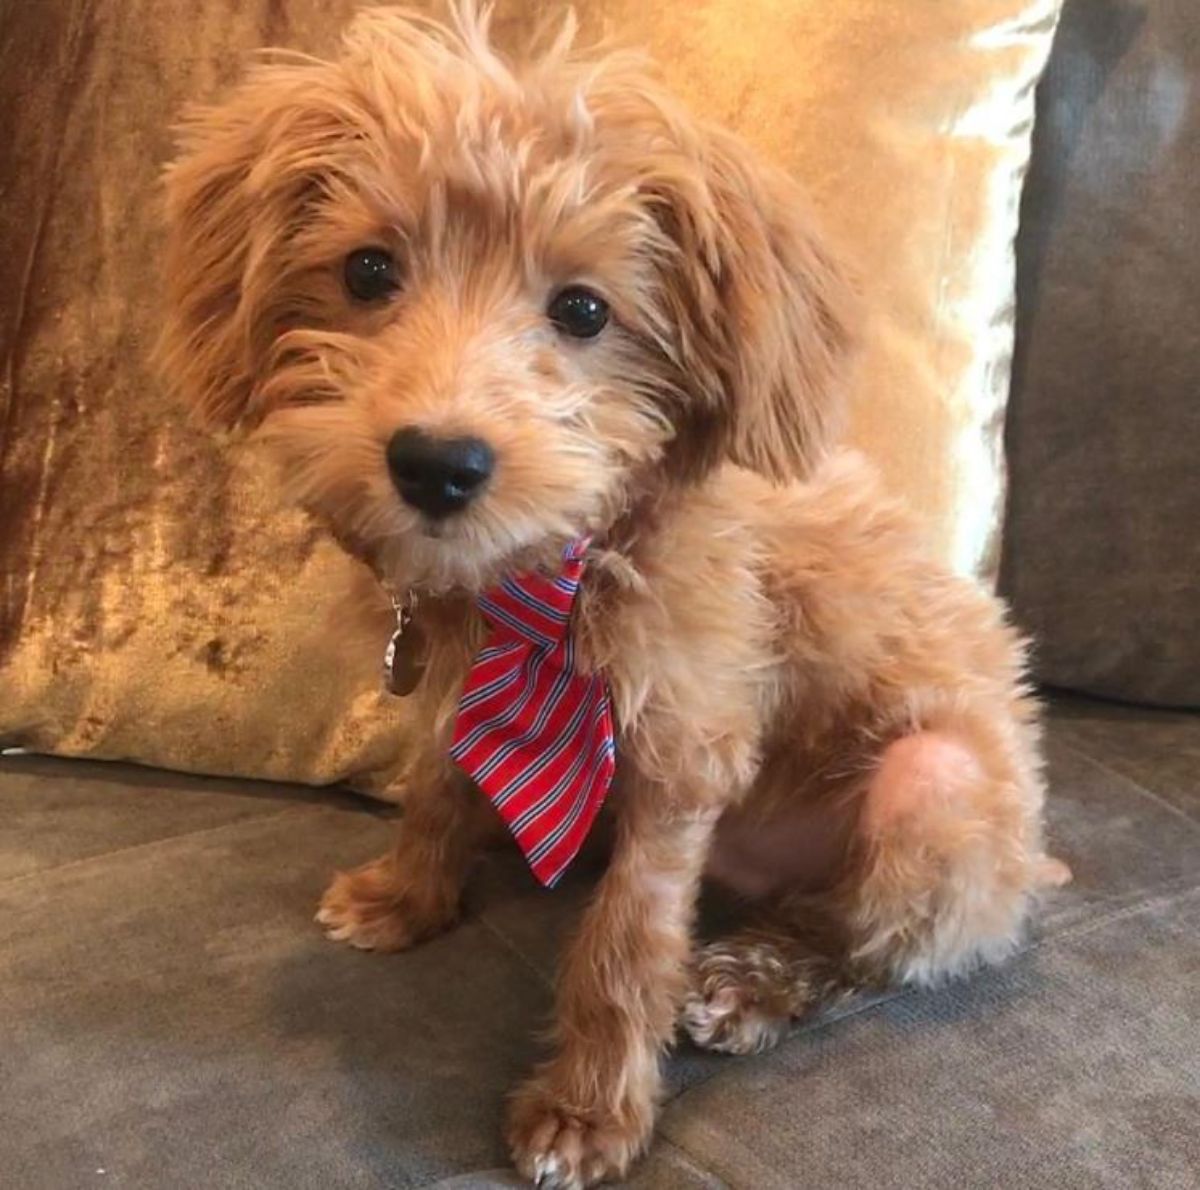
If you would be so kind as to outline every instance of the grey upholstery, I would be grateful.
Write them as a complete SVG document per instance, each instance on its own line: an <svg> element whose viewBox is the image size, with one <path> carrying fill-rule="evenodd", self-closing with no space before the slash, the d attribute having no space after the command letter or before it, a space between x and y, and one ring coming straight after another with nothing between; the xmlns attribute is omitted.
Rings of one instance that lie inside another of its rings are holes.
<svg viewBox="0 0 1200 1190"><path fill-rule="evenodd" d="M1035 637L1038 677L1051 684L1137 702L1200 707L1200 305L1200 17L1195 0L1067 0L1049 67L1039 90L1038 116L1018 242L1017 338L1007 436L1010 482L1002 583L1020 622Z"/></svg>
<svg viewBox="0 0 1200 1190"><path fill-rule="evenodd" d="M345 795L80 762L11 758L0 763L0 1184L28 1190L105 1186L168 1190L183 1186L280 1188L512 1185L499 1133L503 1096L538 1053L532 1035L547 1014L554 953L596 871L592 862L552 895L538 889L510 853L491 856L471 888L467 917L456 930L404 956L373 957L325 942L310 916L329 869L365 859L384 846L391 826L378 806ZM1056 704L1049 727L1052 848L1074 866L1076 883L1048 899L1027 949L1006 967L934 992L902 992L853 1003L802 1028L774 1054L741 1061L681 1049L669 1061L670 1094L656 1145L631 1182L642 1187L1017 1187L1194 1190L1200 1158L1200 717L1123 709L1077 699Z"/></svg>

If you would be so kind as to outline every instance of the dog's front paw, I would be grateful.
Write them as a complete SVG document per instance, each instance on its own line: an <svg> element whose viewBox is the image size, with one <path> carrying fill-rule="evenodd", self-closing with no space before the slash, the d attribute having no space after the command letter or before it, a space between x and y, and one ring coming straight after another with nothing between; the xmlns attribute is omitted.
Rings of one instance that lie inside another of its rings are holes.
<svg viewBox="0 0 1200 1190"><path fill-rule="evenodd" d="M578 1108L570 1105L555 1092L553 1076L541 1074L517 1091L511 1106L507 1138L517 1170L542 1190L581 1190L604 1180L623 1177L648 1142L653 1120L652 1104L628 1105L617 1111Z"/></svg>
<svg viewBox="0 0 1200 1190"><path fill-rule="evenodd" d="M337 874L323 896L316 917L330 939L346 942L360 950L399 951L445 928L454 917L454 904L445 898L421 896L412 885L397 877L395 861L390 857L383 857L352 871Z"/></svg>

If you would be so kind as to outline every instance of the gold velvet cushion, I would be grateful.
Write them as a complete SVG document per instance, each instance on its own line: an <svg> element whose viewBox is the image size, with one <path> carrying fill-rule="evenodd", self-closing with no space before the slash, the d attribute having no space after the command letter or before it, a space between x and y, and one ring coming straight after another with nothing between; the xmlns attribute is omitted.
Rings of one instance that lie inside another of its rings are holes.
<svg viewBox="0 0 1200 1190"><path fill-rule="evenodd" d="M189 426L146 364L158 312L158 171L170 152L169 127L185 101L216 96L255 46L271 43L327 52L357 4L349 0L215 0L163 10L151 0L47 0L10 7L0 59L0 275L5 373L0 516L0 741L41 750L129 758L170 767L322 782L345 778L380 788L403 756L404 705L377 690L377 649L347 638L337 616L350 564L297 514L279 509L254 457L229 458ZM1058 0L712 0L708 2L605 0L579 5L586 30L650 46L673 85L697 108L732 125L806 181L860 275L875 319L854 405L853 435L928 519L935 546L962 571L991 572L1003 483L1000 442L1011 342L1013 233L1033 111L1032 92L1052 39ZM512 0L500 6L500 39L517 43L548 5Z"/></svg>

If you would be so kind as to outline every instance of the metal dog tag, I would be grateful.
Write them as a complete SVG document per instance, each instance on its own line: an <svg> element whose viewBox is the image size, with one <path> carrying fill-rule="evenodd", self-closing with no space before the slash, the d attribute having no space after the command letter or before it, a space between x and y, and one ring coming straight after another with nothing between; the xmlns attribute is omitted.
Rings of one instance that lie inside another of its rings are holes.
<svg viewBox="0 0 1200 1190"><path fill-rule="evenodd" d="M416 596L411 594L404 599L392 598L396 616L396 627L385 649L383 661L383 676L385 689L391 694L402 697L410 694L417 688L425 671L426 657L424 632L412 621L416 605Z"/></svg>

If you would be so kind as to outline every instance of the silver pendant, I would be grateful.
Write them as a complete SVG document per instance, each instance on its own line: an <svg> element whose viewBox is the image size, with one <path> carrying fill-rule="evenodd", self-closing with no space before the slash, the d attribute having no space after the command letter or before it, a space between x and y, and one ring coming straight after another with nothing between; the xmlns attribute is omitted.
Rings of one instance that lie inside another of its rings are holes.
<svg viewBox="0 0 1200 1190"><path fill-rule="evenodd" d="M407 696L417 688L424 673L426 660L424 634L413 621L417 600L415 594L410 592L404 598L393 596L392 601L396 617L396 626L384 651L383 664L383 680L385 689L395 696Z"/></svg>

